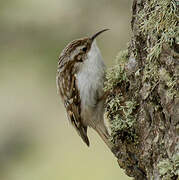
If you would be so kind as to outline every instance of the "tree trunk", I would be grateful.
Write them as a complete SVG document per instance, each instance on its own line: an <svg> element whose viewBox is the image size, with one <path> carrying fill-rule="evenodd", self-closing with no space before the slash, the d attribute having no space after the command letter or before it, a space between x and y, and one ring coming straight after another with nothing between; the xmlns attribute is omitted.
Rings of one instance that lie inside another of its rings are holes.
<svg viewBox="0 0 179 180"><path fill-rule="evenodd" d="M137 180L143 180L147 179L151 180L170 179L177 180L179 177L179 137L179 84L179 51L178 2L174 0L134 0L132 8L132 19L131 24L133 35L128 50L121 52L117 57L117 65L108 71L105 84L105 90L109 92L106 103L106 116L110 122L113 147L112 151L118 159L119 166L124 169L127 175Z"/></svg>

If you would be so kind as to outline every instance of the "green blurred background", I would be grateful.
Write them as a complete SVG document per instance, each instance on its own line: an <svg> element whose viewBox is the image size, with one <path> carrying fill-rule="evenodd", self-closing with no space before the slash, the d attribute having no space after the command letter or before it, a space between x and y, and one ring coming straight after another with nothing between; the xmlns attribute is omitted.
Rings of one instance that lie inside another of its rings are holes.
<svg viewBox="0 0 179 180"><path fill-rule="evenodd" d="M91 147L87 148L75 131L68 122L66 117L65 110L56 91L56 87L55 80L58 57L61 51L69 41L85 36L90 35L103 28L108 28L112 29L98 38L98 43L108 68L114 64L114 59L119 50L125 49L126 45L130 38L130 29L131 1L121 0L116 1L102 0L93 1L77 0L1 0L0 5L0 180L79 180L83 179L88 180L101 180L118 179L125 180L129 179L119 167L116 160L94 131L89 130L89 134Z"/></svg>

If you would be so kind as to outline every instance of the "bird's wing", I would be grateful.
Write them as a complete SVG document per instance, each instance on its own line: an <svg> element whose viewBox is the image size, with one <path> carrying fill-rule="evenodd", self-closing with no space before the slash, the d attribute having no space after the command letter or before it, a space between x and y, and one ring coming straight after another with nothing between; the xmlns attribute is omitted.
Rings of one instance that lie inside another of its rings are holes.
<svg viewBox="0 0 179 180"><path fill-rule="evenodd" d="M59 90L61 95L64 102L65 107L67 112L67 115L69 120L75 128L77 132L81 137L85 143L89 146L89 140L87 136L87 127L83 125L81 117L81 102L78 89L76 85L76 77L74 76L72 76L70 82L68 79L68 82L63 79L59 78L59 81L61 80L61 82L56 82L58 83ZM62 85L59 85L60 84ZM64 97L66 98L63 98Z"/></svg>

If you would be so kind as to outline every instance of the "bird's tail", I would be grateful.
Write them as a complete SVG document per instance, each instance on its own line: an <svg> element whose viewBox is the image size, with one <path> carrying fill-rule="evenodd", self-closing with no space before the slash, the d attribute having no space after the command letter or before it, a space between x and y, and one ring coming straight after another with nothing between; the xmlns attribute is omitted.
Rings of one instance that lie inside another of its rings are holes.
<svg viewBox="0 0 179 180"><path fill-rule="evenodd" d="M113 145L110 140L110 138L109 140L110 136L105 126L106 125L101 125L103 126L99 125L94 128L99 135L111 151L111 148L112 150Z"/></svg>

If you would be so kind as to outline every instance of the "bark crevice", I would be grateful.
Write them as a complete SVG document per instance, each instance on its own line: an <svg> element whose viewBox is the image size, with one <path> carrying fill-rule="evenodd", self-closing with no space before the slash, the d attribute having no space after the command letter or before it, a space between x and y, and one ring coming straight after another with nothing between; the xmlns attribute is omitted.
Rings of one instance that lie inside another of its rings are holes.
<svg viewBox="0 0 179 180"><path fill-rule="evenodd" d="M127 175L137 180L144 179L177 179L179 172L179 149L178 145L179 141L179 88L178 84L179 70L179 44L178 39L179 35L178 22L178 6L175 0L134 0L132 8L132 18L131 25L133 33L128 50L118 53L116 66L109 70L106 77L105 87L105 91L110 92L106 102L106 115L110 122L112 132L112 136L111 140L114 145L112 151L118 159L119 166L124 169Z"/></svg>

